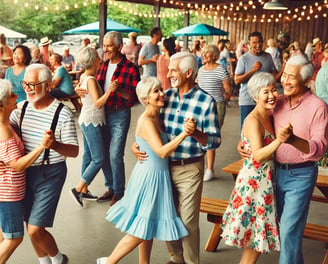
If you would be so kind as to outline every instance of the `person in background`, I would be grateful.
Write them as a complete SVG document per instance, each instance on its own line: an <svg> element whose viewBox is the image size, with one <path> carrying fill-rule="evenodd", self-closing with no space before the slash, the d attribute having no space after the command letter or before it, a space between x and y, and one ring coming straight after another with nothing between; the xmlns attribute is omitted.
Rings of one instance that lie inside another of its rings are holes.
<svg viewBox="0 0 328 264"><path fill-rule="evenodd" d="M22 102L20 101L26 100L26 94L23 88L21 83L23 80L25 72L26 67L30 64L31 60L31 56L29 48L25 46L21 45L17 45L14 49L13 59L14 63L13 67L8 68L6 72L5 79L9 80L11 83L13 88L13 92L17 95L17 103Z"/></svg>
<svg viewBox="0 0 328 264"><path fill-rule="evenodd" d="M277 71L280 71L282 66L281 56L278 47L277 49L277 44L275 40L271 38L267 40L267 47L265 50L265 52L269 53L271 56L274 63L275 67Z"/></svg>
<svg viewBox="0 0 328 264"><path fill-rule="evenodd" d="M114 31L110 31L104 36L103 43L103 49L108 59L102 64L96 76L98 82L105 92L110 89L113 91L110 95L106 103L106 119L107 123L106 138L106 151L109 157L110 174L105 174L105 183L107 190L102 196L98 197L98 202L107 201L111 201L109 205L113 205L124 196L125 184L124 151L131 118L131 108L136 100L135 88L140 78L139 72L137 66L131 62L127 60L125 56L121 53L123 42L121 34Z"/></svg>
<svg viewBox="0 0 328 264"><path fill-rule="evenodd" d="M199 39L195 39L193 42L193 45L190 51L195 57L197 62L197 63L199 69L202 65L202 50L200 45L200 41Z"/></svg>
<svg viewBox="0 0 328 264"><path fill-rule="evenodd" d="M324 47L324 51L323 52L324 56L322 60L321 61L321 67L323 67L328 61L328 43L326 43Z"/></svg>
<svg viewBox="0 0 328 264"><path fill-rule="evenodd" d="M41 59L41 63L46 65L47 66L51 69L50 56L51 56L49 47L52 42L53 41L47 38L49 37L43 37L45 38L41 38L39 46L40 46Z"/></svg>
<svg viewBox="0 0 328 264"><path fill-rule="evenodd" d="M68 72L62 63L62 57L59 53L54 53L50 58L51 65L53 69L54 73L53 79L51 83L51 89L52 89L50 93L53 97L58 98L63 98L72 96L75 92L73 86L73 82Z"/></svg>
<svg viewBox="0 0 328 264"><path fill-rule="evenodd" d="M236 48L236 53L237 61L239 60L241 56L247 52L248 52L249 48L248 45L248 41L246 40L241 40L238 44Z"/></svg>
<svg viewBox="0 0 328 264"><path fill-rule="evenodd" d="M40 156L26 171L26 195L24 200L25 220L28 234L31 240L34 249L38 257L40 264L68 264L68 257L60 252L53 236L46 228L52 227L61 192L67 175L66 157L76 157L79 150L74 118L72 113L68 107L64 106L57 100L50 95L50 87L52 76L51 72L48 67L42 64L31 64L26 69L24 79L22 83L27 95L24 114L21 108L14 110L11 115L10 122L16 133L21 132L22 140L27 154L40 144L44 131L52 128L51 138L53 142L48 153ZM56 126L52 125L55 117L57 111L58 117ZM59 108L61 104L64 108Z"/></svg>
<svg viewBox="0 0 328 264"><path fill-rule="evenodd" d="M0 35L0 78L4 78L6 70L8 67L13 65L13 52L10 47L6 45L6 38L4 34L2 32Z"/></svg>
<svg viewBox="0 0 328 264"><path fill-rule="evenodd" d="M103 168L105 174L110 174L110 169L108 166L109 162L105 160L108 155L106 155L105 141L106 122L105 109L104 105L105 105L111 93L116 91L112 87L104 93L97 81L95 77L96 73L100 66L101 60L96 50L91 47L85 47L78 52L77 61L82 65L85 70L80 79L79 89L87 90L86 96L81 97L82 105L81 111L78 122L80 126L83 137L84 149L82 163L81 179L74 189L73 187L70 191L74 199L79 205L83 207L83 200L97 201L97 196L93 195L88 189L88 187L91 183L101 168Z"/></svg>
<svg viewBox="0 0 328 264"><path fill-rule="evenodd" d="M30 48L31 56L32 57L31 64L36 63L41 63L41 61L40 48L36 46L32 46L34 47Z"/></svg>
<svg viewBox="0 0 328 264"><path fill-rule="evenodd" d="M143 73L142 77L144 78L152 76L156 77L157 73L156 63L159 57L160 53L159 47L158 46L158 42L160 42L162 38L162 32L160 28L158 27L153 27L150 33L151 39L151 41L143 45L143 46L140 51L139 55L138 64L143 67Z"/></svg>
<svg viewBox="0 0 328 264"><path fill-rule="evenodd" d="M168 157L179 145L186 137L191 135L195 128L195 122L191 119L186 119L183 130L172 141L168 142L168 138L162 127L160 119L160 110L164 105L164 93L159 80L154 77L148 77L139 82L136 89L139 101L145 106L145 110L138 119L135 133L136 141L139 145L140 149L148 152L148 160L141 163L137 161L130 178L125 195L122 200L116 203L107 213L107 220L114 223L121 231L127 233L117 245L109 257L98 259L97 264L115 264L139 245L139 263L150 263L151 251L154 238L165 241L175 241L189 234L178 216L174 205Z"/></svg>
<svg viewBox="0 0 328 264"><path fill-rule="evenodd" d="M157 61L157 78L161 81L162 87L164 91L172 87L170 81L167 76L169 69L168 71L168 66L170 61L170 57L175 53L176 53L175 48L175 43L173 38L167 38L162 41L162 50L164 54L160 56L158 60Z"/></svg>
<svg viewBox="0 0 328 264"><path fill-rule="evenodd" d="M25 194L25 169L29 167L40 155L45 149L50 148L52 143L50 131L45 131L43 138L39 146L38 146L26 155L25 155L23 143L19 137L11 127L9 118L12 111L17 108L16 102L17 96L12 90L11 83L7 80L0 80L0 161L0 171L2 179L0 182L1 195L0 193L0 226L1 230L0 235L0 263L6 263L14 251L20 244L23 240L24 230L24 225L23 221L24 215L23 201Z"/></svg>
<svg viewBox="0 0 328 264"><path fill-rule="evenodd" d="M244 249L239 264L255 264L261 253L268 253L274 250L279 251L280 247L278 232L278 218L276 208L273 181L274 168L273 157L274 153L281 144L286 142L292 133L292 127L287 123L284 128L281 128L275 138L272 120L272 114L279 96L274 76L270 73L260 72L252 76L248 83L248 90L250 95L256 101L256 105L253 111L246 117L241 134L241 140L244 150L249 151L250 155L244 162L243 166L239 173L226 210L224 214L221 227L223 231L221 235L227 245L240 247Z"/></svg>
<svg viewBox="0 0 328 264"><path fill-rule="evenodd" d="M204 66L201 67L198 72L198 80L197 80L199 87L210 95L215 99L217 107L218 114L219 128L221 129L223 125L226 111L226 103L229 99L231 92L231 82L229 74L227 70L221 65L217 63L219 56L219 52L218 48L214 45L207 45L203 51L203 55L202 59ZM210 149L206 151L207 167L204 174L203 181L208 181L214 179L214 172L215 150Z"/></svg>
<svg viewBox="0 0 328 264"><path fill-rule="evenodd" d="M138 60L139 54L141 47L141 45L137 43L137 33L135 32L130 32L128 35L128 36L130 40L129 44L123 46L121 53L126 56L126 58L132 62L137 66L138 66Z"/></svg>
<svg viewBox="0 0 328 264"><path fill-rule="evenodd" d="M240 57L240 59L238 60L235 72L235 82L237 85L240 84L239 98L240 118L240 127L242 127L244 120L247 116L255 107L255 103L253 99L249 96L247 88L247 83L252 75L258 72L267 72L276 74L277 72L274 65L271 55L267 53L262 50L263 46L263 38L261 32L253 32L248 35L249 45L249 51ZM280 78L282 72L277 74L276 79Z"/></svg>
<svg viewBox="0 0 328 264"><path fill-rule="evenodd" d="M225 39L220 39L218 43L218 48L220 53L219 55L219 59L218 63L223 66L227 71L228 69L228 68L230 56L229 50L227 49L226 44L227 40Z"/></svg>
<svg viewBox="0 0 328 264"><path fill-rule="evenodd" d="M68 71L72 71L74 69L75 63L75 59L73 55L71 53L70 55L70 50L68 46L66 46L65 45L64 50L62 57L62 61L63 65L66 69Z"/></svg>

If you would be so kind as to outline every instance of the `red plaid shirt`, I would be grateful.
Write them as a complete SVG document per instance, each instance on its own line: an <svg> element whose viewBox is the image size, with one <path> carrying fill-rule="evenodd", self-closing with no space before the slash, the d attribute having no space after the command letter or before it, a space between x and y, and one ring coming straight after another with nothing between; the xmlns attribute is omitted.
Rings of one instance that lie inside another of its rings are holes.
<svg viewBox="0 0 328 264"><path fill-rule="evenodd" d="M110 108L114 107L118 109L121 108L127 108L133 106L136 99L136 85L140 80L140 76L139 71L135 64L126 59L126 57L122 54L122 59L117 65L117 67L112 77L112 81L118 78L119 89L124 89L129 92L131 96L129 100L124 99L117 93L111 93L111 94L107 102L107 104ZM104 91L104 87L107 69L108 68L109 60L106 60L101 66L96 75L96 78Z"/></svg>

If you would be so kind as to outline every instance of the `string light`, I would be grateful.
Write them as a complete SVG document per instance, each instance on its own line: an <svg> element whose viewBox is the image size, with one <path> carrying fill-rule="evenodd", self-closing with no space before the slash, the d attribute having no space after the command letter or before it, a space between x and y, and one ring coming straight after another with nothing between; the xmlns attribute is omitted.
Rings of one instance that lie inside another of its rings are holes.
<svg viewBox="0 0 328 264"><path fill-rule="evenodd" d="M172 11L172 9L162 8L160 14L156 14L155 12L142 12L138 11L138 4L124 3L114 0L108 0L107 5L120 9L125 13L133 14L140 17L149 18L156 17L169 18L183 16L188 13L202 16L202 17L211 19L215 18L231 20L233 16L233 21L257 22L255 21L263 22L267 19L268 23L275 21L275 22L280 21L280 22L293 20L302 21L302 17L307 20L316 19L320 17L327 18L328 0L316 2L312 5L304 5L298 8L288 9L284 14L270 13L265 12L270 19L270 22L265 16L261 18L251 18L249 14L243 14L242 18L235 16L241 11L245 13L250 12L263 6L266 1L262 0L255 1L249 0L242 0L236 3L222 4L198 4L186 3L181 0L158 0L159 3L170 4L186 10L181 13L181 9ZM47 12L51 10L60 11L67 11L86 7L91 4L96 5L100 4L102 0L83 0L79 3L67 3L67 1L51 1L55 4L45 3L38 1L37 5L35 0L13 0L13 4L19 4L26 8L30 8ZM218 17L217 10L224 14Z"/></svg>

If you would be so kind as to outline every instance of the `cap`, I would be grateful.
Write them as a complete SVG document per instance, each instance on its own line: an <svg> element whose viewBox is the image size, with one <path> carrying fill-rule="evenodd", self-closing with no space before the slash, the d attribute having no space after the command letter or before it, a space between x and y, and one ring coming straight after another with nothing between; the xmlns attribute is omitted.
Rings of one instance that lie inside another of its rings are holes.
<svg viewBox="0 0 328 264"><path fill-rule="evenodd" d="M44 46L48 45L52 43L52 40L49 40L48 37L43 37L45 38L41 38L40 42L40 46Z"/></svg>

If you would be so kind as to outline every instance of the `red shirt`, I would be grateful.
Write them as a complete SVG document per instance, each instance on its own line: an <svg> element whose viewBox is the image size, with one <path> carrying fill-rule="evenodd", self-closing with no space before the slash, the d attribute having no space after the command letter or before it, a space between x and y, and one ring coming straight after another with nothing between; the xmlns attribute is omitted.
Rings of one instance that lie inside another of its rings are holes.
<svg viewBox="0 0 328 264"><path fill-rule="evenodd" d="M122 59L117 65L117 67L112 77L112 81L118 78L119 89L125 89L131 96L129 100L126 100L117 93L111 93L111 94L106 104L111 108L111 107L119 109L124 108L132 107L136 99L136 86L140 79L140 75L137 66L128 60L126 58L123 54ZM106 60L101 66L97 73L96 78L103 90L105 90L104 87L107 69L108 68L109 60Z"/></svg>

